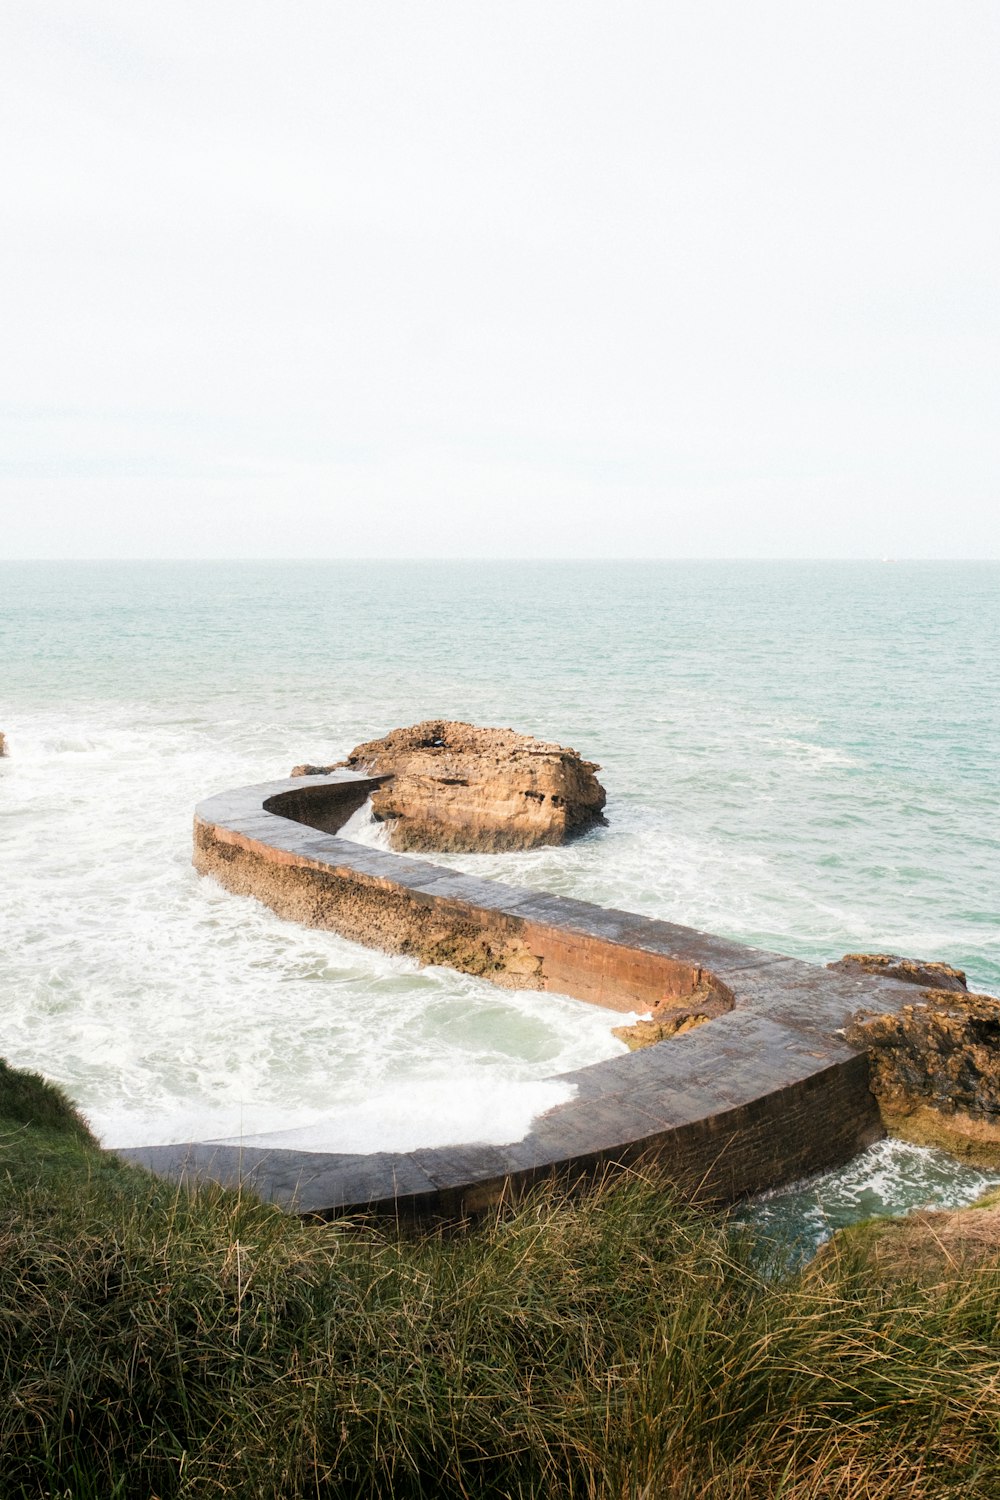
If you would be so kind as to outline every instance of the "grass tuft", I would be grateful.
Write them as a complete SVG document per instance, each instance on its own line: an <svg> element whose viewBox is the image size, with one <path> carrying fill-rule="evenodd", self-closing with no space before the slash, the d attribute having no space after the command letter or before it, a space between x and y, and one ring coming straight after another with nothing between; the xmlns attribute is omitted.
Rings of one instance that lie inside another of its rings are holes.
<svg viewBox="0 0 1000 1500"><path fill-rule="evenodd" d="M616 1178L571 1197L553 1183L461 1230L417 1232L373 1220L304 1224L244 1195L213 1189L183 1192L118 1162L63 1126L0 1121L0 1463L4 1497L161 1497L361 1497L550 1500L825 1500L917 1500L1000 1495L1000 1271L906 1284L873 1275L862 1244L849 1242L806 1274L765 1274L749 1236L677 1202L654 1169Z"/></svg>
<svg viewBox="0 0 1000 1500"><path fill-rule="evenodd" d="M65 1133L96 1148L97 1142L84 1118L61 1088L37 1073L12 1069L4 1059L0 1057L0 1119L44 1128Z"/></svg>

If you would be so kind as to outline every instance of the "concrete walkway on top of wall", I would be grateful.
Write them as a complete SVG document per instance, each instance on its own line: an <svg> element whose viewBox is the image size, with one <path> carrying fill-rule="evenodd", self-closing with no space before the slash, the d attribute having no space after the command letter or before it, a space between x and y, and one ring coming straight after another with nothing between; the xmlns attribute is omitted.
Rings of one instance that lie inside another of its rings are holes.
<svg viewBox="0 0 1000 1500"><path fill-rule="evenodd" d="M681 996L708 982L732 1001L730 1013L667 1041L558 1076L576 1090L573 1098L540 1116L524 1139L502 1146L477 1144L366 1154L314 1152L204 1142L122 1149L117 1155L171 1178L242 1183L291 1211L328 1216L356 1210L457 1215L477 1210L553 1171L578 1176L656 1156L687 1195L725 1202L790 1181L848 1158L883 1134L864 1056L844 1042L841 1029L861 1005L892 1011L914 1000L913 987L871 976L857 978L670 923L456 873L415 858L366 847L335 835L376 782L342 771L326 777L302 777L223 793L198 805L195 824L196 865L235 891L259 896L281 914L424 957L423 934L461 934L458 962L467 967L485 951L498 966L497 982L553 989L630 1010L667 992ZM384 915L386 942L372 926Z"/></svg>

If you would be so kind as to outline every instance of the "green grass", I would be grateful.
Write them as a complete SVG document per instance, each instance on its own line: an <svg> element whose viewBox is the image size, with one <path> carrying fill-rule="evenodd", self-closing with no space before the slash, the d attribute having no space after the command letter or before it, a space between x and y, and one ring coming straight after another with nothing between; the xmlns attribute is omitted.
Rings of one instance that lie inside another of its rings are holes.
<svg viewBox="0 0 1000 1500"><path fill-rule="evenodd" d="M11 1123L47 1128L88 1146L97 1147L97 1142L87 1123L62 1089L37 1073L13 1069L0 1057L0 1118Z"/></svg>
<svg viewBox="0 0 1000 1500"><path fill-rule="evenodd" d="M989 1497L1000 1495L1000 1275L990 1270L914 1285L886 1284L853 1245L805 1275L762 1270L760 1252L716 1218L676 1204L653 1172L610 1180L575 1198L552 1185L464 1230L419 1233L376 1222L302 1224L248 1197L216 1190L184 1193L117 1162L91 1144L71 1109L38 1122L29 1091L17 1116L0 1119L0 1495L105 1500L158 1497L530 1497L623 1500L820 1500L914 1500L924 1496Z"/></svg>

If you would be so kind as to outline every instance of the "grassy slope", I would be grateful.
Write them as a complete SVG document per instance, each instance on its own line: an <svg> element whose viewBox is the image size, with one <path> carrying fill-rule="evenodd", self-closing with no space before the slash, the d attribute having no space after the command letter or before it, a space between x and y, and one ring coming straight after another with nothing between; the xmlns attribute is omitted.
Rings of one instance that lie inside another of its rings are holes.
<svg viewBox="0 0 1000 1500"><path fill-rule="evenodd" d="M769 1278L719 1221L672 1205L662 1183L634 1175L571 1202L553 1188L462 1233L419 1236L375 1224L306 1225L234 1193L181 1193L100 1153L70 1107L0 1074L0 1464L4 1497L295 1496L685 1497L844 1497L995 1496L1000 1493L999 1275L991 1271L909 1286L875 1279L860 1247L849 1246L809 1276Z"/></svg>

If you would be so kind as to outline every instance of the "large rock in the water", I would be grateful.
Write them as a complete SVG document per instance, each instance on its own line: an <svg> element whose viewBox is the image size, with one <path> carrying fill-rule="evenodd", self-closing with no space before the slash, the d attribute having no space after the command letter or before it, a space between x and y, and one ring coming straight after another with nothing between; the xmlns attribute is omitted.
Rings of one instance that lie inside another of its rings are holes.
<svg viewBox="0 0 1000 1500"><path fill-rule="evenodd" d="M4 757L7 753L5 736L3 732L0 732L0 757Z"/></svg>
<svg viewBox="0 0 1000 1500"><path fill-rule="evenodd" d="M1000 998L940 988L924 990L918 1001L891 1015L859 1011L844 1032L849 1043L869 1053L872 1086L886 1127L892 1133L922 1144L940 1146L954 1153L981 1162L1000 1163Z"/></svg>
<svg viewBox="0 0 1000 1500"><path fill-rule="evenodd" d="M403 850L498 851L558 844L604 820L605 791L596 778L597 765L583 760L574 750L505 729L485 728L454 721L427 721L357 746L340 766L390 778L372 794L374 816L389 823L392 847Z"/></svg>
<svg viewBox="0 0 1000 1500"><path fill-rule="evenodd" d="M940 990L967 992L966 975L963 971L941 962L917 960L886 954L846 954L841 960L826 965L829 969L855 975L870 974Z"/></svg>

